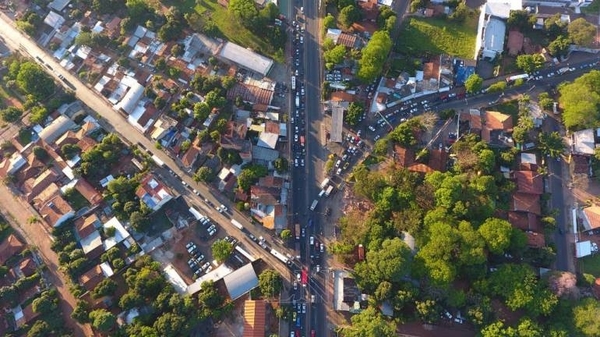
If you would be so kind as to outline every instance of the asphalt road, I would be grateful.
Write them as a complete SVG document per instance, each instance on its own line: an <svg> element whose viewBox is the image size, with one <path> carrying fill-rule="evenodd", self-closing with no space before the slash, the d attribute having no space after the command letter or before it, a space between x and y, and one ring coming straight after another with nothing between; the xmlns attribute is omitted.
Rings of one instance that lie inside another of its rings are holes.
<svg viewBox="0 0 600 337"><path fill-rule="evenodd" d="M279 271L285 278L289 279L291 274L287 266L270 254L266 252L257 244L251 241L232 224L230 219L212 209L208 209L202 200L206 198L215 205L225 204L235 219L257 238L261 236L267 239L268 245L285 254L292 254L278 239L271 239L271 234L258 225L251 224L247 218L238 212L232 203L215 190L203 184L196 183L185 171L181 169L175 161L164 152L156 149L154 144L132 126L117 112L112 107L103 97L85 85L76 77L66 71L50 56L33 41L15 28L12 21L2 13L0 13L0 35L9 48L20 51L29 56L35 61L35 57L39 57L47 64L51 65L54 70L50 72L46 67L42 67L60 83L59 74L63 75L72 85L77 97L101 117L100 122L104 128L110 132L115 132L132 144L141 144L153 154L160 158L168 168L175 172L182 180L200 192L200 198L184 188L180 180L169 180L170 186L187 194L187 198L194 201L195 205L199 206L231 236L236 237L239 242L245 242L247 246L252 246L251 251L256 252L266 263ZM168 175L163 173L163 177Z"/></svg>

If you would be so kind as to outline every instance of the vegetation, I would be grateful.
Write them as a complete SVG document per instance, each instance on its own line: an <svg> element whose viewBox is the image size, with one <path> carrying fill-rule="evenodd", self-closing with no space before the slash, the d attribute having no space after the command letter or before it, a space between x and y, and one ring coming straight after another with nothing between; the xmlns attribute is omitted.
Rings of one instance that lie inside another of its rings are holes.
<svg viewBox="0 0 600 337"><path fill-rule="evenodd" d="M377 78L381 73L384 65L392 46L392 42L387 31L376 31L366 46L361 51L362 55L358 63L359 67L357 77L362 81L366 83L371 82Z"/></svg>
<svg viewBox="0 0 600 337"><path fill-rule="evenodd" d="M402 39L398 40L396 46L396 51L400 53L420 57L424 54L445 54L469 59L472 58L475 47L477 20L477 16L469 16L464 23L450 21L442 19L411 17L404 20L401 33Z"/></svg>
<svg viewBox="0 0 600 337"><path fill-rule="evenodd" d="M212 254L216 261L221 262L225 261L231 254L232 253L234 248L232 244L230 242L223 240L218 240L213 243L212 248Z"/></svg>
<svg viewBox="0 0 600 337"><path fill-rule="evenodd" d="M585 128L600 126L600 71L593 70L588 73L581 76L572 82L561 85L558 89L560 96L559 101L563 111L562 117L565 127L570 130L577 130Z"/></svg>
<svg viewBox="0 0 600 337"><path fill-rule="evenodd" d="M211 168L203 166L199 168L196 172L193 177L194 181L207 183L211 182L216 178L215 174Z"/></svg>
<svg viewBox="0 0 600 337"><path fill-rule="evenodd" d="M592 46L596 36L597 31L595 26L587 21L583 18L579 18L569 23L567 30L568 30L569 37L573 43L582 46Z"/></svg>
<svg viewBox="0 0 600 337"><path fill-rule="evenodd" d="M544 57L540 54L523 54L516 57L516 63L517 67L526 73L531 74L536 71L542 68L545 63Z"/></svg>
<svg viewBox="0 0 600 337"><path fill-rule="evenodd" d="M482 88L483 83L483 79L478 75L476 74L472 74L466 79L465 84L465 88L467 93L474 93L480 91Z"/></svg>
<svg viewBox="0 0 600 337"><path fill-rule="evenodd" d="M278 296L281 291L283 287L283 283L280 275L275 270L268 269L264 271L259 275L259 288L263 296L270 298L274 298Z"/></svg>
<svg viewBox="0 0 600 337"><path fill-rule="evenodd" d="M32 61L25 61L23 62L15 58L9 65L8 79L15 80L15 83L22 92L27 95L31 95L33 99L38 100L48 97L55 91L56 87L54 82L39 65Z"/></svg>
<svg viewBox="0 0 600 337"><path fill-rule="evenodd" d="M251 186L257 183L259 178L266 176L268 173L266 166L256 165L249 165L244 167L239 175L237 180L239 188L246 192L248 192Z"/></svg>
<svg viewBox="0 0 600 337"><path fill-rule="evenodd" d="M356 126L360 121L360 119L363 114L365 110L365 109L362 103L352 102L349 106L347 111L346 111L344 115L344 122L351 126Z"/></svg>

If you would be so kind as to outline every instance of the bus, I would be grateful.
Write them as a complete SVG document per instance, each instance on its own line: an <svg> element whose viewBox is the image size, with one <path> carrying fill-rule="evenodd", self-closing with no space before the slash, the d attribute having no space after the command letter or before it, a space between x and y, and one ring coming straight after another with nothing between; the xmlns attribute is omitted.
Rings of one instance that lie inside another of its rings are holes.
<svg viewBox="0 0 600 337"><path fill-rule="evenodd" d="M296 240L300 240L301 232L300 224L298 223L296 223L295 226L295 234Z"/></svg>
<svg viewBox="0 0 600 337"><path fill-rule="evenodd" d="M242 231L243 231L244 228L243 227L237 220L233 219L232 218L231 222L235 227Z"/></svg>
<svg viewBox="0 0 600 337"><path fill-rule="evenodd" d="M270 253L278 259L287 265L290 264L290 260L287 257L276 250L275 249L271 249Z"/></svg>
<svg viewBox="0 0 600 337"><path fill-rule="evenodd" d="M522 80L527 81L529 79L529 75L527 74L519 74L521 75L516 75L508 77L506 80L509 83L513 82L519 79L524 79Z"/></svg>
<svg viewBox="0 0 600 337"><path fill-rule="evenodd" d="M154 162L155 162L157 166L161 167L165 167L165 163L159 158L157 158L159 157L155 155L151 155L153 156L151 157Z"/></svg>
<svg viewBox="0 0 600 337"><path fill-rule="evenodd" d="M304 288L305 287L306 287L308 283L308 274L306 269L304 268L302 268L301 277L301 282Z"/></svg>
<svg viewBox="0 0 600 337"><path fill-rule="evenodd" d="M330 185L327 189L325 193L325 196L328 197L331 193L333 191L334 187L333 185Z"/></svg>
<svg viewBox="0 0 600 337"><path fill-rule="evenodd" d="M291 78L291 86L292 90L296 90L296 78L297 77L293 76Z"/></svg>
<svg viewBox="0 0 600 337"><path fill-rule="evenodd" d="M302 134L300 137L300 142L302 147L306 146L305 145L305 138Z"/></svg>

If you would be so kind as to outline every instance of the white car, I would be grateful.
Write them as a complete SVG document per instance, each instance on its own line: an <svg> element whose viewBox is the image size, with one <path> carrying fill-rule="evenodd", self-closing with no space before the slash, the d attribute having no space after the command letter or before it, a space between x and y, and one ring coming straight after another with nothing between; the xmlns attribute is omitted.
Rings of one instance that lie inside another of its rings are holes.
<svg viewBox="0 0 600 337"><path fill-rule="evenodd" d="M298 142L298 134L295 134L294 137L294 141L297 142Z"/></svg>
<svg viewBox="0 0 600 337"><path fill-rule="evenodd" d="M312 236L310 236L309 241L310 245L314 245L314 237Z"/></svg>
<svg viewBox="0 0 600 337"><path fill-rule="evenodd" d="M380 135L376 135L374 138L374 141L378 141L381 137Z"/></svg>
<svg viewBox="0 0 600 337"><path fill-rule="evenodd" d="M336 172L338 176L339 175L342 173L342 168L338 168Z"/></svg>

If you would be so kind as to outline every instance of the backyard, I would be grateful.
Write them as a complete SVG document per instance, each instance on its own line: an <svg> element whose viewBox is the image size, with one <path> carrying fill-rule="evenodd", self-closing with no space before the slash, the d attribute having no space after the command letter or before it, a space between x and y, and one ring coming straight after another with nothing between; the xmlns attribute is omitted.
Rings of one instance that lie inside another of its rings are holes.
<svg viewBox="0 0 600 337"><path fill-rule="evenodd" d="M592 275L595 277L600 277L600 255L596 254L594 255L589 256L579 259L579 260L581 272Z"/></svg>
<svg viewBox="0 0 600 337"><path fill-rule="evenodd" d="M468 59L472 59L475 51L475 43L477 30L478 18L474 13L466 18L465 22L456 22L445 19L413 17L407 19L402 26L402 30L396 48L397 52L414 56L421 56L425 54L445 54Z"/></svg>
<svg viewBox="0 0 600 337"><path fill-rule="evenodd" d="M197 23L192 26L193 30L206 32L213 31L215 35L219 35L227 40L248 48L274 59L279 62L284 62L283 53L276 49L272 44L267 37L260 36L254 33L244 26L228 12L227 8L222 6L215 0L186 0L179 2L172 1L164 1L169 4L173 3L185 13L192 13L196 15L193 21Z"/></svg>

